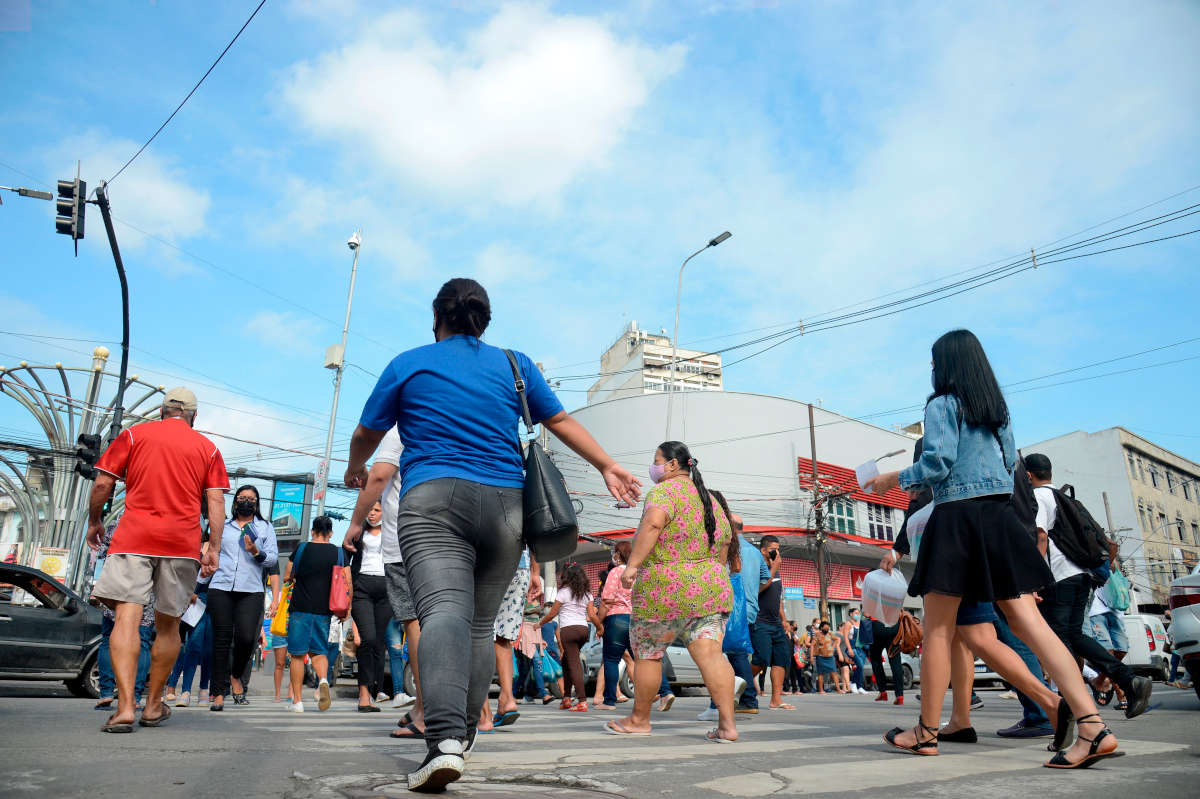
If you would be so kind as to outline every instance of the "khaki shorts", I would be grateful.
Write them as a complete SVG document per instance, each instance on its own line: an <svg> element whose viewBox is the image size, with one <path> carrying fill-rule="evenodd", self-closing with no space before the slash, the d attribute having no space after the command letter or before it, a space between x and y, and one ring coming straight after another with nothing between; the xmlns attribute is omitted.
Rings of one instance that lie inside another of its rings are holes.
<svg viewBox="0 0 1200 799"><path fill-rule="evenodd" d="M99 578L93 588L93 596L101 601L110 600L104 604L117 603L149 604L151 588L156 594L155 612L178 618L186 611L195 587L200 565L195 559L142 556L130 554L114 554L106 558Z"/></svg>

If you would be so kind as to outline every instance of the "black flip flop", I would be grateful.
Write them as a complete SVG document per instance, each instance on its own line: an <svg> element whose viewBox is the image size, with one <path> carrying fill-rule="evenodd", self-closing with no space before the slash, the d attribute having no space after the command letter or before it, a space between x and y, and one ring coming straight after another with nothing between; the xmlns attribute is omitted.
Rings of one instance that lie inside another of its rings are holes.
<svg viewBox="0 0 1200 799"><path fill-rule="evenodd" d="M154 719L147 719L144 715L138 720L138 724L143 727L158 727L170 719L171 715L170 707L165 703L161 703L163 713Z"/></svg>
<svg viewBox="0 0 1200 799"><path fill-rule="evenodd" d="M113 723L112 718L116 715L115 712L101 728L101 731L107 733L130 733L134 732L133 723L129 722L125 722Z"/></svg>
<svg viewBox="0 0 1200 799"><path fill-rule="evenodd" d="M410 722L397 729L391 731L389 737L395 739L418 740L425 740L425 734L416 729L415 725ZM402 730L407 732L400 734Z"/></svg>
<svg viewBox="0 0 1200 799"><path fill-rule="evenodd" d="M402 717L397 723L397 727L402 728L412 724L412 720L411 713L406 712Z"/></svg>

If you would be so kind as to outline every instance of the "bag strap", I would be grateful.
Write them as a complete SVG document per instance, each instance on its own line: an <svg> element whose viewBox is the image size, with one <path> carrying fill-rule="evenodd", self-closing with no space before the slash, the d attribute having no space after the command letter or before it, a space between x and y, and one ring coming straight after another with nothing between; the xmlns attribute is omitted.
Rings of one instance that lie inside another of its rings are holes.
<svg viewBox="0 0 1200 799"><path fill-rule="evenodd" d="M344 568L344 551L340 546L338 549L338 561L337 566L340 568Z"/></svg>
<svg viewBox="0 0 1200 799"><path fill-rule="evenodd" d="M504 352L509 360L514 380L515 387L521 406L522 413L527 432L531 435L533 434L533 424L525 393L526 389L526 385L521 375L518 363L513 352L505 348Z"/></svg>

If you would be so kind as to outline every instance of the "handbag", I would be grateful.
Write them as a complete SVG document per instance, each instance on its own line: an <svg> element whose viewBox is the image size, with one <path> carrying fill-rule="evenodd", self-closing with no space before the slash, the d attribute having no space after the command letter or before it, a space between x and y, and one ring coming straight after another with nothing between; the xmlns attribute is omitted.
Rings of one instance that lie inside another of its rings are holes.
<svg viewBox="0 0 1200 799"><path fill-rule="evenodd" d="M331 614L341 619L345 619L349 615L351 602L351 593L344 569L344 551L339 547L337 565L332 568L331 585L329 597L329 607Z"/></svg>
<svg viewBox="0 0 1200 799"><path fill-rule="evenodd" d="M530 441L522 452L519 437L515 445L523 458L525 471L523 494L523 539L537 560L542 563L560 560L575 552L578 541L578 525L574 508L562 474L538 442ZM521 375L518 363L512 350L503 350L509 360L526 430L532 435L533 423L525 393L526 384Z"/></svg>
<svg viewBox="0 0 1200 799"><path fill-rule="evenodd" d="M923 631L921 623L908 611L902 610L895 635L890 649L893 654L897 653L912 654L918 649L923 639Z"/></svg>
<svg viewBox="0 0 1200 799"><path fill-rule="evenodd" d="M744 584L739 574L732 574L730 580L732 591L732 606L722 642L722 652L730 654L753 654L753 648L750 638Z"/></svg>

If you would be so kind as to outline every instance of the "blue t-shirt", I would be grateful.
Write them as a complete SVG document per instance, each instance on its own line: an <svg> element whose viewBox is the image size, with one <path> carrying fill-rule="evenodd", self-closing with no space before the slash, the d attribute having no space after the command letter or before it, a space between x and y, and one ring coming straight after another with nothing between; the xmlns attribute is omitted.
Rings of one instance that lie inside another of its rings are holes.
<svg viewBox="0 0 1200 799"><path fill-rule="evenodd" d="M403 493L426 481L452 476L492 486L523 487L523 464L517 449L517 427L521 414L510 364L503 350L464 334L401 353L385 368L365 406L359 422L371 430L387 430L395 424L404 447L399 464ZM535 424L562 412L563 407L531 360L522 353L514 352L526 387L526 398Z"/></svg>
<svg viewBox="0 0 1200 799"><path fill-rule="evenodd" d="M759 608L759 589L761 584L770 580L770 571L759 549L743 537L741 537L739 546L742 570L738 573L742 580L746 599L747 623L754 623L757 619Z"/></svg>

